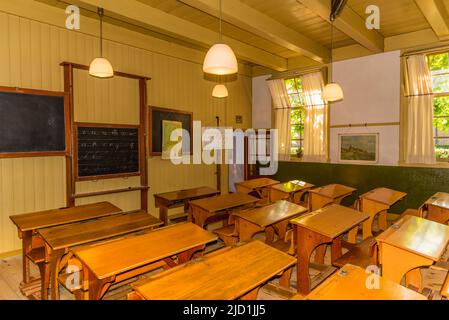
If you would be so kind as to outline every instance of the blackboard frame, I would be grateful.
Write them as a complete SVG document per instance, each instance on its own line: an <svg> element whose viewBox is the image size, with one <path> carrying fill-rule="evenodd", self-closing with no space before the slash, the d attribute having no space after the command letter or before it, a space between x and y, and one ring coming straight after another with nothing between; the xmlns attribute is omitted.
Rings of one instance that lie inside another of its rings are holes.
<svg viewBox="0 0 449 320"><path fill-rule="evenodd" d="M186 115L190 117L190 122L189 120L190 126L189 130L190 136L190 154L193 155L193 112L184 111L173 109L154 106L149 106L149 156L161 156L163 151L153 151L153 112L156 111L169 113L174 114L182 115Z"/></svg>
<svg viewBox="0 0 449 320"><path fill-rule="evenodd" d="M74 139L73 147L74 173L75 181L94 181L104 179L124 178L128 177L139 176L142 174L142 165L140 160L139 163L139 168L138 172L126 173L113 174L92 176L79 176L78 167L78 139L77 135L79 127L88 127L111 128L129 128L138 130L138 136L139 144L138 142L139 150L138 152L140 156L141 150L141 142L140 125L109 124L99 123L75 122L75 129L73 133Z"/></svg>
<svg viewBox="0 0 449 320"><path fill-rule="evenodd" d="M0 158L11 158L34 157L63 156L69 156L71 143L70 138L70 127L71 129L70 121L69 102L69 98L68 94L64 92L43 90L23 88L13 87L0 86L0 92L8 92L21 94L49 96L64 97L64 110L65 132L65 151L42 151L34 152L36 151L28 152L0 152Z"/></svg>

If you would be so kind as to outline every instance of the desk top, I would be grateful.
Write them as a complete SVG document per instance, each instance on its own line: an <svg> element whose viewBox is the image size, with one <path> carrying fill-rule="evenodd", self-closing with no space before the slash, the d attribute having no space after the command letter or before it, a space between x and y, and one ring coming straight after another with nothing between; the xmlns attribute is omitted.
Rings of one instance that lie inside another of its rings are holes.
<svg viewBox="0 0 449 320"><path fill-rule="evenodd" d="M231 193L228 194L196 200L190 202L190 205L199 207L210 212L216 212L241 206L249 204L255 203L261 199L242 193Z"/></svg>
<svg viewBox="0 0 449 320"><path fill-rule="evenodd" d="M390 206L391 206L402 199L407 195L406 193L386 188L377 188L364 194L359 197L365 199L374 201L383 204Z"/></svg>
<svg viewBox="0 0 449 320"><path fill-rule="evenodd" d="M449 195L448 193L438 192L426 201L425 204L440 207L445 209L449 209Z"/></svg>
<svg viewBox="0 0 449 320"><path fill-rule="evenodd" d="M288 201L281 200L276 202L273 204L258 208L251 209L239 212L234 215L251 222L263 228L277 223L283 221L287 219L291 219L295 217L308 211L308 209L296 204L292 203Z"/></svg>
<svg viewBox="0 0 449 320"><path fill-rule="evenodd" d="M296 259L259 241L254 241L249 243L236 247L219 254L204 257L149 278L147 282L133 288L144 298L150 300L229 300L237 299L261 285L284 270L296 264Z"/></svg>
<svg viewBox="0 0 449 320"><path fill-rule="evenodd" d="M167 201L180 201L187 200L204 197L218 195L219 191L213 188L207 187L200 187L194 188L189 189L170 192L165 193L155 194L154 197L163 199Z"/></svg>
<svg viewBox="0 0 449 320"><path fill-rule="evenodd" d="M315 186L314 185L303 181L295 180L284 183L273 185L272 184L271 188L285 193L293 193L313 188Z"/></svg>
<svg viewBox="0 0 449 320"><path fill-rule="evenodd" d="M10 218L20 231L28 231L71 223L108 216L110 215L122 213L121 209L108 202L100 202L98 203L90 204L66 208L49 210L12 216Z"/></svg>
<svg viewBox="0 0 449 320"><path fill-rule="evenodd" d="M256 178L258 179L253 179L235 183L236 185L240 185L246 188L252 189L254 190L260 188L268 187L280 183L280 181L275 180L268 178Z"/></svg>
<svg viewBox="0 0 449 320"><path fill-rule="evenodd" d="M365 269L352 265L348 264L328 278L305 298L307 300L428 300L425 296L404 287L390 280L379 276L380 289L368 289L366 286L367 277L372 276L366 273Z"/></svg>
<svg viewBox="0 0 449 320"><path fill-rule="evenodd" d="M344 206L333 204L299 217L290 221L292 223L323 235L333 239L352 229L354 227L369 218L369 215Z"/></svg>
<svg viewBox="0 0 449 320"><path fill-rule="evenodd" d="M163 222L147 213L143 211L116 215L105 217L95 220L86 221L79 223L70 224L49 228L39 229L38 232L47 244L54 250L67 248L92 242L110 238L117 236L131 233L161 225Z"/></svg>
<svg viewBox="0 0 449 320"><path fill-rule="evenodd" d="M449 243L449 226L432 221L412 216L405 216L376 238L378 242L382 242L430 259L437 262L441 257Z"/></svg>
<svg viewBox="0 0 449 320"><path fill-rule="evenodd" d="M143 266L180 253L201 245L217 240L217 237L192 223L182 223L156 230L143 235L129 237L102 244L94 245L90 247L75 249L74 253L95 275L98 279L102 279L125 272L138 267Z"/></svg>
<svg viewBox="0 0 449 320"><path fill-rule="evenodd" d="M329 185L310 190L310 192L334 199L347 195L349 195L357 190L357 189L343 185L339 184L331 184Z"/></svg>

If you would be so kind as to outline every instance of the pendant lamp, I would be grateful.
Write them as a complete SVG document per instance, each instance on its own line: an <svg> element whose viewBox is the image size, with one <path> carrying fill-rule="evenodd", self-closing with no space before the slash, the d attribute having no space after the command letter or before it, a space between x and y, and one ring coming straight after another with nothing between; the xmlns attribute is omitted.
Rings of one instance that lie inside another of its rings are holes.
<svg viewBox="0 0 449 320"><path fill-rule="evenodd" d="M220 12L219 23L220 27L219 38L219 42L211 47L207 53L203 65L203 71L206 73L218 75L227 75L234 74L238 72L238 64L237 59L231 47L230 47L222 42L222 0L219 0Z"/></svg>
<svg viewBox="0 0 449 320"><path fill-rule="evenodd" d="M214 88L212 94L213 97L219 98L223 98L228 97L228 91L226 86L222 84L217 84Z"/></svg>
<svg viewBox="0 0 449 320"><path fill-rule="evenodd" d="M110 78L114 76L114 72L113 68L111 64L108 60L103 57L103 44L102 46L103 38L103 21L104 12L103 8L98 8L98 14L100 18L100 57L94 59L91 63L89 69L89 75L99 78Z"/></svg>
<svg viewBox="0 0 449 320"><path fill-rule="evenodd" d="M324 88L322 92L322 100L326 102L334 102L339 101L344 99L344 95L343 91L341 87L338 83L332 81L333 76L333 72L331 70L331 82L327 84ZM333 43L334 27L335 15L331 13L331 49L330 66L332 69L333 63Z"/></svg>

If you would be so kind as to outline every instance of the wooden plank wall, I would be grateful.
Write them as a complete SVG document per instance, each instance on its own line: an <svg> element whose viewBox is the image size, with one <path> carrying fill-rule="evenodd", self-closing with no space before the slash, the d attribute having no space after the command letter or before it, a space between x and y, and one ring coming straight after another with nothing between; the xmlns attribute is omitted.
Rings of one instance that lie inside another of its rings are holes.
<svg viewBox="0 0 449 320"><path fill-rule="evenodd" d="M98 22L82 17L81 31L71 31L64 28L65 11L29 0L0 3L0 85L63 91L63 74L59 62L66 61L87 64L99 54L98 38L91 34L97 34ZM155 43L178 50L172 44L107 24L103 27L105 34L104 53L117 70L153 77L148 84L148 104L183 110L193 111L195 120L201 120L205 126L215 125L215 115L227 120L223 124L248 129L251 125L251 77L239 75L238 80L228 85L230 97L225 101L212 98L211 93L214 83L204 79L200 63L165 55L148 49L148 43ZM65 206L65 162L63 157L0 159L0 255L21 248L16 231L9 219L10 215ZM76 120L115 123L139 123L137 81L118 79L102 81L93 79L77 70L74 76L75 91ZM156 193L202 185L215 186L215 166L196 165L176 166L159 158L151 158L148 162L150 212L156 215L158 211L154 207L153 194ZM77 183L77 192L91 192L139 185L139 178L130 178ZM138 208L140 203L140 192L79 199L76 204L108 200L127 210ZM243 115L244 123L236 126L233 120L237 114ZM227 190L227 169L223 166L223 190ZM124 39L134 39L138 45L123 44Z"/></svg>

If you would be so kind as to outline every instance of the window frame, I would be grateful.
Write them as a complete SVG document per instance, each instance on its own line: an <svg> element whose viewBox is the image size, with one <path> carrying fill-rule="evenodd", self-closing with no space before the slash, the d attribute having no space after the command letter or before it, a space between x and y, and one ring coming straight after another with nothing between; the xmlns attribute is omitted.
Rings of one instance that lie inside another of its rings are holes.
<svg viewBox="0 0 449 320"><path fill-rule="evenodd" d="M305 112L305 107L302 94L302 87L300 90L298 87L298 81L301 81L300 77L296 76L297 77L291 77L284 79L284 83L286 87L288 96L291 104L293 105L293 101L292 96L297 96L299 99L298 105L290 107L290 145L289 147L290 151L290 155L296 157L301 158L304 150L304 133L305 115L304 110ZM292 153L293 146L293 142L299 142L299 147L301 151L301 156L298 156L298 153ZM300 135L299 133L300 138L295 138L292 133L292 127L299 126L303 130L299 129ZM299 122L292 122L292 112L300 111ZM287 81L292 81L290 80L294 80L294 92L290 93L287 85Z"/></svg>

